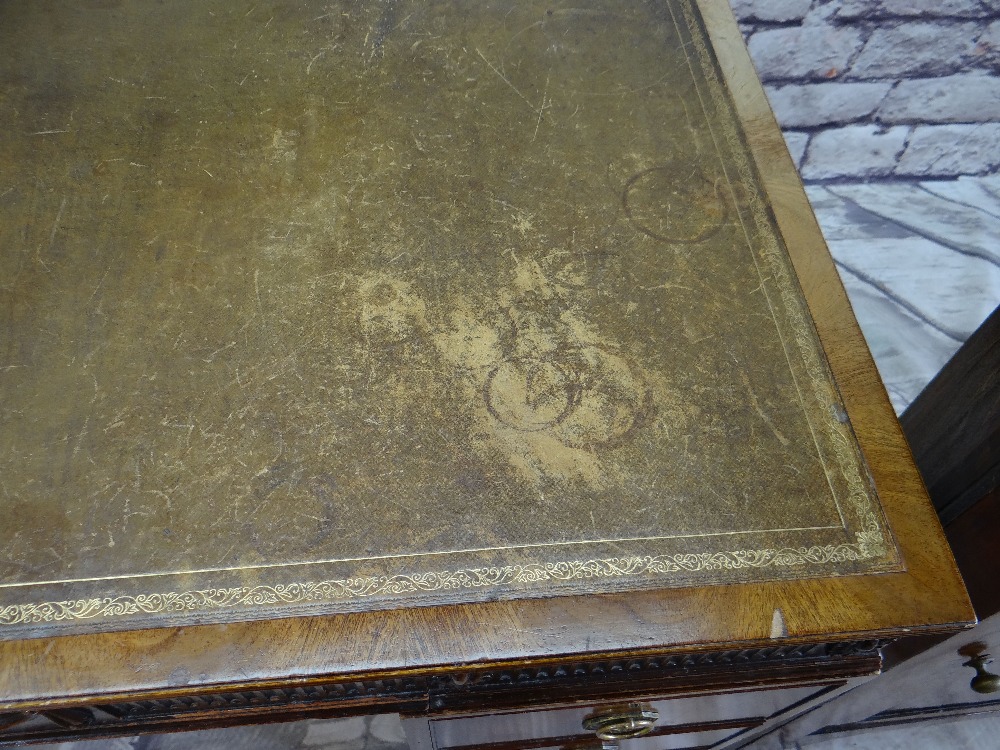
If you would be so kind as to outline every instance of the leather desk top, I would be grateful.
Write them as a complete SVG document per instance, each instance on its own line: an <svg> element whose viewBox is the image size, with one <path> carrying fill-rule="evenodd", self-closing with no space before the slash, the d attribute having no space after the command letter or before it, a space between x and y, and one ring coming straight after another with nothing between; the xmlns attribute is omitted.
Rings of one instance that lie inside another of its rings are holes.
<svg viewBox="0 0 1000 750"><path fill-rule="evenodd" d="M211 0L199 3L6 3L0 10L0 398L0 638L550 595L900 571L900 560L695 5L685 0L654 3L349 2L243 5Z"/></svg>

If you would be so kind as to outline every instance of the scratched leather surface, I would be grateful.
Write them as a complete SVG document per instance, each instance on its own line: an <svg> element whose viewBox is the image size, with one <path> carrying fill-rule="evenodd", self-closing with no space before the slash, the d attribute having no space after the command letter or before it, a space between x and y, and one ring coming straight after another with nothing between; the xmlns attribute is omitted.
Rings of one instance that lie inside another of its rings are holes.
<svg viewBox="0 0 1000 750"><path fill-rule="evenodd" d="M0 3L0 503L0 637L100 628L588 591L854 573L893 568L898 559L829 377L694 9L682 0L667 3L227 2Z"/></svg>

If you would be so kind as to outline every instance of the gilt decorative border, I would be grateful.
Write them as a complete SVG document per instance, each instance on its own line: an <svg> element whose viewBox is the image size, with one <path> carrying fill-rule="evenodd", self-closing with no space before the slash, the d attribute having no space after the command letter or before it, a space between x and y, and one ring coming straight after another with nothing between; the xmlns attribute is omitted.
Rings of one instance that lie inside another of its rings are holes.
<svg viewBox="0 0 1000 750"><path fill-rule="evenodd" d="M17 625L133 615L146 615L228 609L244 606L281 605L349 600L421 592L446 591L542 582L610 578L748 568L789 567L871 559L885 554L878 529L857 534L857 543L793 548L745 550L726 552L624 557L592 560L477 568L472 569L307 582L283 585L221 588L131 596L102 597L53 602L12 605L0 609L0 625Z"/></svg>

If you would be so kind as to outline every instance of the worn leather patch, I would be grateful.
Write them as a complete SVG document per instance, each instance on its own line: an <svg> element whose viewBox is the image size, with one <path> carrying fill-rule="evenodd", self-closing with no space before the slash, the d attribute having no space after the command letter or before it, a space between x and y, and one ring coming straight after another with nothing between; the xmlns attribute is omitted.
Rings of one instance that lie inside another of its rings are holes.
<svg viewBox="0 0 1000 750"><path fill-rule="evenodd" d="M696 10L688 0L648 3L414 1L250 4L211 0L198 3L5 3L0 10L0 481L0 636L605 591L864 573L899 568L899 559Z"/></svg>

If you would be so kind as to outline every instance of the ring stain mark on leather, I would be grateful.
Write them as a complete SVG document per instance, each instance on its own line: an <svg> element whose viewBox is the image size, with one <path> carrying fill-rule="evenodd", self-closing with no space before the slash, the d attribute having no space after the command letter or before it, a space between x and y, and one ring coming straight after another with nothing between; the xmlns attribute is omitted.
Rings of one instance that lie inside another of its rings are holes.
<svg viewBox="0 0 1000 750"><path fill-rule="evenodd" d="M627 439L652 418L655 412L652 390L644 383L637 371L622 358L597 346L588 347L544 358L510 359L499 364L487 374L483 395L489 413L503 424L525 432L549 430L565 445L578 448L610 446Z"/></svg>
<svg viewBox="0 0 1000 750"><path fill-rule="evenodd" d="M626 216L636 230L654 239L669 243L696 244L710 238L724 225L728 213L726 201L722 197L719 179L711 179L698 167L679 164L657 166L638 172L628 179L622 192L622 206Z"/></svg>
<svg viewBox="0 0 1000 750"><path fill-rule="evenodd" d="M562 423L580 404L582 390L579 373L565 366L554 358L508 359L492 369L487 376L483 392L487 409L497 420L517 429L529 432L553 428Z"/></svg>
<svg viewBox="0 0 1000 750"><path fill-rule="evenodd" d="M663 383L654 384L637 363L620 351L620 346L588 319L584 287L575 283L571 269L557 264L545 266L514 253L507 284L501 284L490 299L476 303L463 297L452 298L443 323L431 322L432 338L445 370L459 374L449 385L465 412L470 409L475 421L469 439L482 457L504 455L510 468L524 480L539 487L580 481L593 489L621 479L610 475L606 452L633 440L642 428L654 424L659 413L657 403L678 402L663 412L676 425L687 421L678 396Z"/></svg>

